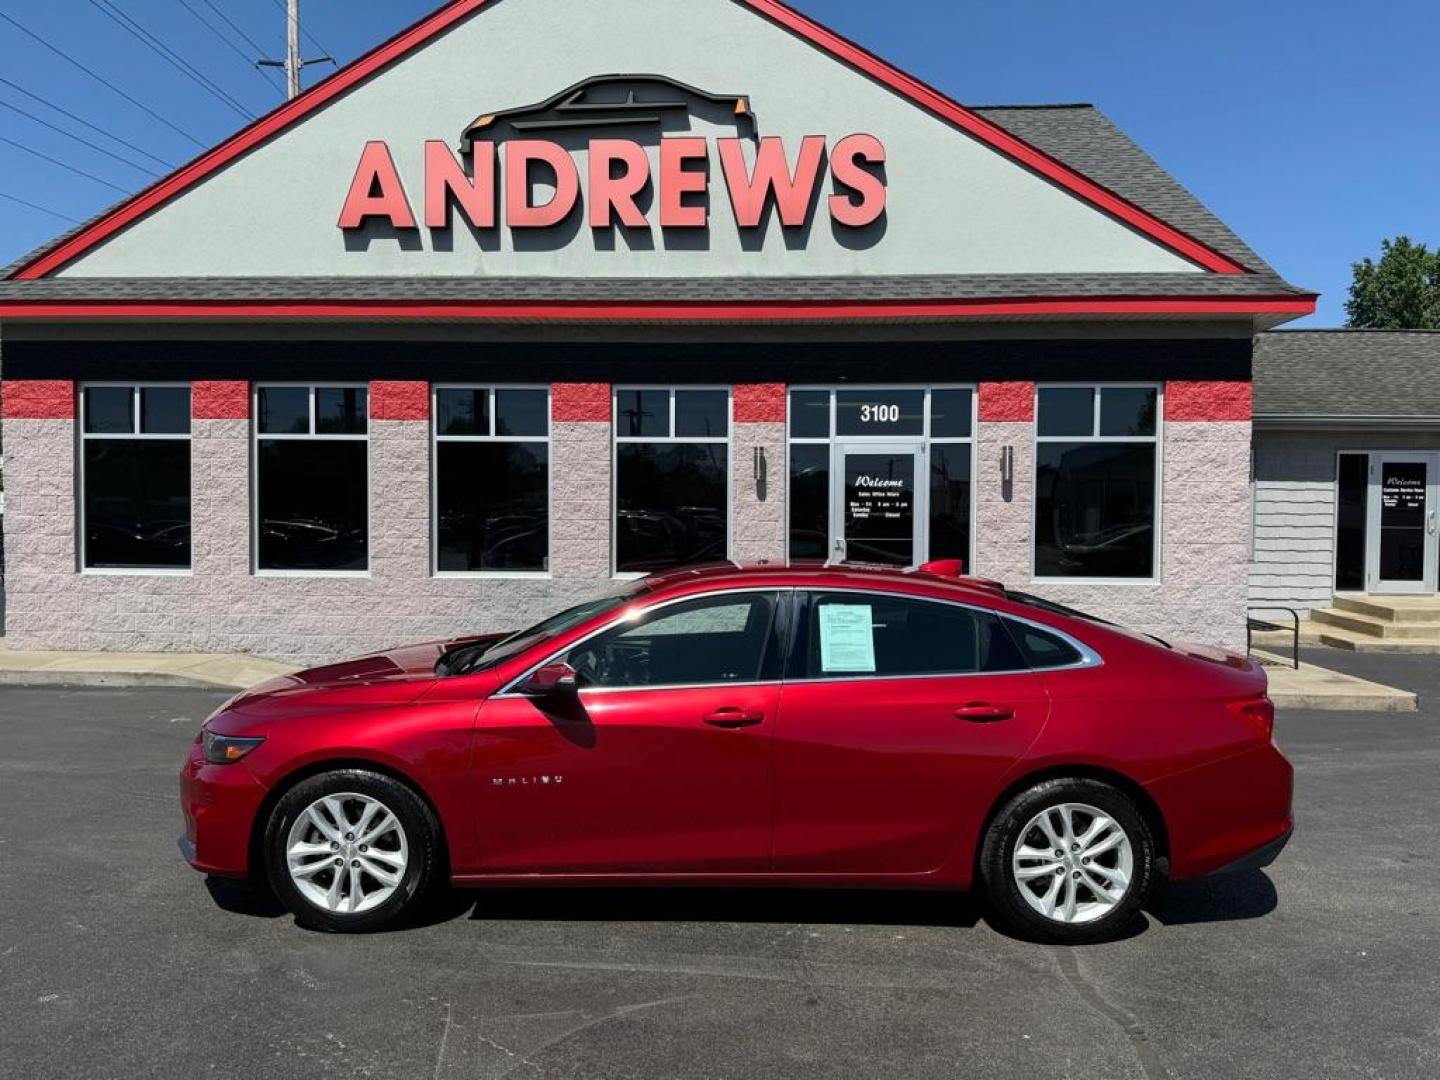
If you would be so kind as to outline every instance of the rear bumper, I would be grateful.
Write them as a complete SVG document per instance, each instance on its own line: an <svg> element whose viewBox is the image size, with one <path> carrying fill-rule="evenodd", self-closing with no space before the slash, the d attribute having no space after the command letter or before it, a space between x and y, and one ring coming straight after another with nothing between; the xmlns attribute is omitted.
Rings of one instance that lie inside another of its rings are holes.
<svg viewBox="0 0 1440 1080"><path fill-rule="evenodd" d="M1243 873L1261 869L1272 864L1287 845L1293 834L1293 827L1286 830L1282 835L1234 861L1211 871L1210 875L1217 875Z"/></svg>
<svg viewBox="0 0 1440 1080"><path fill-rule="evenodd" d="M253 821L266 792L243 764L213 765L205 763L201 746L193 745L180 774L180 791L184 830L179 842L181 854L192 867L204 873L227 877L246 877L249 871L249 847Z"/></svg>
<svg viewBox="0 0 1440 1080"><path fill-rule="evenodd" d="M1163 814L1169 836L1171 879L1176 881L1243 866L1247 859L1265 859L1254 865L1267 865L1282 849L1294 826L1292 813L1293 767L1272 743L1153 782L1145 786Z"/></svg>

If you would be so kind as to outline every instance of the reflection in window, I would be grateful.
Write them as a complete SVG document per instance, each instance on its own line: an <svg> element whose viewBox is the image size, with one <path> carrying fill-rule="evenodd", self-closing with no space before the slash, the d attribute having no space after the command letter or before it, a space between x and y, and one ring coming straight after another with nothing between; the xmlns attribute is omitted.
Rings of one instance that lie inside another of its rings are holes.
<svg viewBox="0 0 1440 1080"><path fill-rule="evenodd" d="M1155 505L1158 476L1156 428L1156 391L1152 388L1116 387L1083 388L1090 414L1089 426L1082 428L1083 410L1076 407L1076 387L1041 387L1038 392L1035 560L1036 577L1151 578L1155 572ZM1100 395L1097 411L1093 395Z"/></svg>
<svg viewBox="0 0 1440 1080"><path fill-rule="evenodd" d="M724 390L620 389L616 390L616 571L645 573L666 568L725 559L728 554L728 512L729 396Z"/></svg>
<svg viewBox="0 0 1440 1080"><path fill-rule="evenodd" d="M191 563L190 391L188 386L87 386L82 389L81 506L84 525L82 533L82 566L88 569L186 569Z"/></svg>
<svg viewBox="0 0 1440 1080"><path fill-rule="evenodd" d="M549 567L549 394L545 388L506 388L440 387L435 390L435 459L436 569L441 572L544 571Z"/></svg>
<svg viewBox="0 0 1440 1080"><path fill-rule="evenodd" d="M825 560L829 557L830 449L829 444L793 443L790 449L789 496L789 557L793 560Z"/></svg>
<svg viewBox="0 0 1440 1080"><path fill-rule="evenodd" d="M1369 454L1345 453L1338 456L1338 493L1336 535L1335 588L1339 590L1360 591L1365 586Z"/></svg>
<svg viewBox="0 0 1440 1080"><path fill-rule="evenodd" d="M368 565L368 400L364 387L261 386L257 388L256 477L256 566L261 571L365 571Z"/></svg>
<svg viewBox="0 0 1440 1080"><path fill-rule="evenodd" d="M678 686L752 682L778 676L778 649L774 634L774 595L768 593L708 597L669 605L605 632L571 650L566 659L576 670L580 686L611 687Z"/></svg>

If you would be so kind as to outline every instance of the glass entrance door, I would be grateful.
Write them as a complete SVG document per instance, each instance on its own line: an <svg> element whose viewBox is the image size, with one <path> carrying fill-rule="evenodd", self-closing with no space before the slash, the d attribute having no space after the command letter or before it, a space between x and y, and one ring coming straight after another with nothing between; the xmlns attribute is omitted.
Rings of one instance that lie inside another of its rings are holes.
<svg viewBox="0 0 1440 1080"><path fill-rule="evenodd" d="M919 524L928 520L927 502L928 488L922 447L914 443L839 443L834 444L832 513L832 560L909 567L926 561L926 536Z"/></svg>
<svg viewBox="0 0 1440 1080"><path fill-rule="evenodd" d="M1376 454L1371 455L1368 520L1370 541L1366 582L1371 592L1387 594L1428 594L1436 591L1437 543L1437 468L1440 456L1429 454Z"/></svg>

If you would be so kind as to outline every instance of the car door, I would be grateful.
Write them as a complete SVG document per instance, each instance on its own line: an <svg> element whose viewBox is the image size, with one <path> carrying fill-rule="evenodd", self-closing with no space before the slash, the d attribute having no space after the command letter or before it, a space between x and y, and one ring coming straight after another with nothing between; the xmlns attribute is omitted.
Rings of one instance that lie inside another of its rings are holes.
<svg viewBox="0 0 1440 1080"><path fill-rule="evenodd" d="M998 780L1036 738L1049 714L1049 697L1040 679L1030 671L997 618L984 609L939 600L866 591L797 592L796 638L782 692L775 748L775 869L781 872L877 874L921 873L940 867L965 832L979 827Z"/></svg>
<svg viewBox="0 0 1440 1080"><path fill-rule="evenodd" d="M507 691L487 701L478 714L475 775L484 868L493 873L742 873L768 870L772 829L770 798L771 750L780 681L780 640L788 594L773 590L736 590L660 603L635 617L623 619L569 648L562 658L577 670L578 693L538 698Z"/></svg>

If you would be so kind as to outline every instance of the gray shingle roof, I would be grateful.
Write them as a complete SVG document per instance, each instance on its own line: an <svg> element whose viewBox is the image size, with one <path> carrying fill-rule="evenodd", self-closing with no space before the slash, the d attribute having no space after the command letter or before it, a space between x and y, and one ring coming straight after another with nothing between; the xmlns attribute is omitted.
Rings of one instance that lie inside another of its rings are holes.
<svg viewBox="0 0 1440 1080"><path fill-rule="evenodd" d="M503 300L859 300L985 299L1006 297L1195 296L1225 297L1307 295L1306 291L1284 281L1205 207L1091 105L989 106L975 111L1156 216L1255 271L1247 275L1177 274L963 275L945 276L682 279L439 278L238 278L50 279L30 283L2 280L39 252L28 255L0 273L0 300L175 300L254 301L280 299L355 301L376 300L498 301Z"/></svg>
<svg viewBox="0 0 1440 1080"><path fill-rule="evenodd" d="M1326 330L1281 330L1258 335L1254 351L1254 412L1257 419L1349 418L1440 419L1440 331L1386 331L1330 329Z"/></svg>

